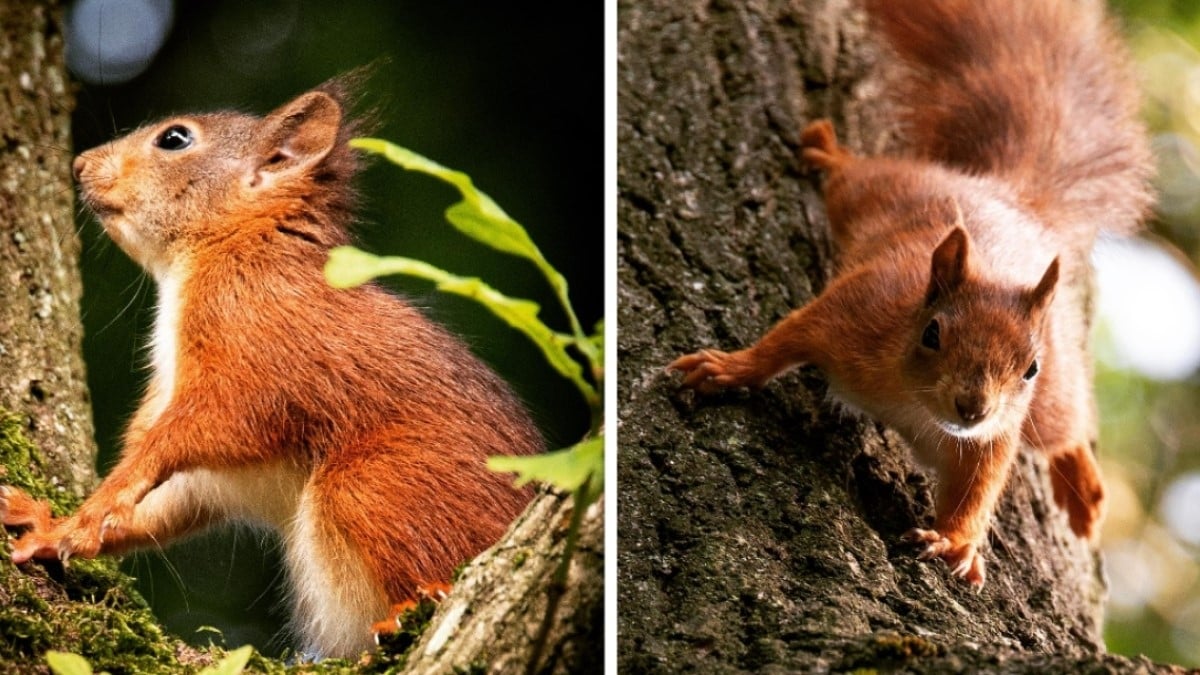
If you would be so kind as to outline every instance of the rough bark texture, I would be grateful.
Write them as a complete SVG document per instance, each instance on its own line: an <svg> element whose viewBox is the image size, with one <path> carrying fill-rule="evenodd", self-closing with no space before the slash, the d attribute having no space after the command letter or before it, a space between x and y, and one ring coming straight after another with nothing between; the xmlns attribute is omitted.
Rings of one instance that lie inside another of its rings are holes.
<svg viewBox="0 0 1200 675"><path fill-rule="evenodd" d="M811 369L790 373L756 394L732 393L705 399L682 392L662 368L675 357L702 347L739 348L750 344L791 309L810 300L827 279L830 256L817 180L798 160L798 132L808 120L831 116L851 147L873 153L888 144L887 111L879 105L880 78L863 17L850 0L751 0L743 2L654 0L619 4L618 142L619 482L618 540L619 666L631 672L845 670L874 667L935 671L988 666L1016 672L1041 672L1047 668L1150 667L1103 654L1100 623L1104 593L1097 554L1070 533L1065 517L1052 502L1044 460L1023 454L992 524L987 551L988 583L979 594L949 575L943 564L916 562L914 547L898 542L903 531L932 522L932 487L896 436L871 422L846 416L824 402L825 382Z"/></svg>
<svg viewBox="0 0 1200 675"><path fill-rule="evenodd" d="M0 409L19 414L25 419L29 437L42 449L45 470L68 491L80 497L94 479L92 425L81 347L80 301L82 288L78 266L80 243L74 229L71 175L70 113L73 101L64 67L63 40L54 3L28 2L0 3L0 159L0 374Z"/></svg>
<svg viewBox="0 0 1200 675"><path fill-rule="evenodd" d="M530 665L531 648L544 617L554 574L560 560L573 507L573 498L555 493L543 493L534 501L502 541L470 563L409 657L406 673L434 674L464 671L498 673L603 673L604 580L603 573L603 497L583 513L577 546L559 605L540 659Z"/></svg>

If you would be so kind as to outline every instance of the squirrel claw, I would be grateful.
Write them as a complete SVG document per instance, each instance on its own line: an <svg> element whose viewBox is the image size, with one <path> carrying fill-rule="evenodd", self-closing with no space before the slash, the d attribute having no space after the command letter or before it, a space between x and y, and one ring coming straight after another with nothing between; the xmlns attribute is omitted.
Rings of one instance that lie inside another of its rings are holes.
<svg viewBox="0 0 1200 675"><path fill-rule="evenodd" d="M712 349L704 349L697 352L680 357L667 366L667 371L676 370L684 374L682 386L694 389L703 394L712 394L724 389L742 386L759 389L766 381L755 371L755 363L747 357L745 351L731 353Z"/></svg>
<svg viewBox="0 0 1200 675"><path fill-rule="evenodd" d="M926 561L939 557L947 564L952 575L964 579L978 590L982 587L986 578L983 559L974 543L957 543L935 530L915 528L902 535L902 541L925 546L917 555L917 560Z"/></svg>
<svg viewBox="0 0 1200 675"><path fill-rule="evenodd" d="M417 598L393 604L388 613L388 617L373 624L371 630L374 636L376 644L380 643L381 636L391 635L400 632L404 626L402 619L405 613L418 609L422 603L440 604L447 597L451 590L451 585L440 582L431 582L417 587L416 592Z"/></svg>
<svg viewBox="0 0 1200 675"><path fill-rule="evenodd" d="M4 526L23 527L29 528L12 543L10 558L14 564L21 564L33 558L52 558L59 557L59 537L55 530L55 520L51 514L50 506L47 502L35 499L22 490L11 486L0 486L0 521Z"/></svg>

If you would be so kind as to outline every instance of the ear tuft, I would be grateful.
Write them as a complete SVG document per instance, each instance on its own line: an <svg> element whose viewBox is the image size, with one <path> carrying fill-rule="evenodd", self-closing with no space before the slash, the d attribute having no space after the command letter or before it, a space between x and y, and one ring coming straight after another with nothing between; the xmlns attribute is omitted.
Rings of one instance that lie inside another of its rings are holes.
<svg viewBox="0 0 1200 675"><path fill-rule="evenodd" d="M1053 297L1059 277L1059 258L1055 257L1049 265L1035 288L1024 296L1024 303L1027 310L1030 314L1041 312L1049 303Z"/></svg>
<svg viewBox="0 0 1200 675"><path fill-rule="evenodd" d="M926 306L931 305L943 294L954 291L966 280L969 273L970 238L964 227L955 226L934 251L931 260L931 278L926 297Z"/></svg>
<svg viewBox="0 0 1200 675"><path fill-rule="evenodd" d="M252 186L284 176L302 174L323 161L336 146L343 117L342 105L326 92L311 91L301 95L272 112L260 124L258 136L261 140L255 163Z"/></svg>

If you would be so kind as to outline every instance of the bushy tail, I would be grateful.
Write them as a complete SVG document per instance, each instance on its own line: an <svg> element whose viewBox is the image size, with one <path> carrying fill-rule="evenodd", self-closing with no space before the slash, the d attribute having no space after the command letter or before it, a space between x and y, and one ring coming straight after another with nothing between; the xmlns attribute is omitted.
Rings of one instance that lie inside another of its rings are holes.
<svg viewBox="0 0 1200 675"><path fill-rule="evenodd" d="M910 151L917 156L952 165L970 173L996 175L1016 188L1022 201L1052 229L1131 232L1140 224L1152 201L1149 185L1152 163L1144 129L1138 121L1139 96L1124 47L1097 0L864 0L867 11L906 67L894 89Z"/></svg>

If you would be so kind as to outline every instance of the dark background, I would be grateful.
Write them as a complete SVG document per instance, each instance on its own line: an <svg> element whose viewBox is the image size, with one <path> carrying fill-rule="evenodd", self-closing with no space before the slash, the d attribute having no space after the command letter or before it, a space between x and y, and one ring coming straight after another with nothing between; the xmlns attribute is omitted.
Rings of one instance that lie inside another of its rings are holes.
<svg viewBox="0 0 1200 675"><path fill-rule="evenodd" d="M579 318L587 330L600 318L603 306L603 5L595 2L528 7L512 3L259 0L176 3L173 29L147 71L128 83L113 86L81 85L74 119L75 153L172 113L230 108L262 114L328 78L364 64L376 64L363 97L365 106L380 110L381 136L467 174L530 232L548 260L567 276ZM276 547L272 535L244 529L196 538L165 550L133 556L125 563L165 624L191 642L223 639L199 627L217 627L230 647L250 642L275 652L288 645L278 632L286 618L278 558L259 552ZM438 181L376 161L362 178L361 245L372 252L420 258L459 275L478 276L507 295L533 298L543 306L543 318L555 329L568 330L550 290L530 263L492 251L463 237L446 224L441 214L459 195ZM91 217L81 213L79 223L84 240L85 346L102 469L114 461L120 434L144 382L144 347L154 308L153 282L108 241ZM425 283L396 277L387 281L462 336L513 385L532 410L551 447L568 446L587 430L587 410L575 390L546 366L533 345L469 301L438 293Z"/></svg>

